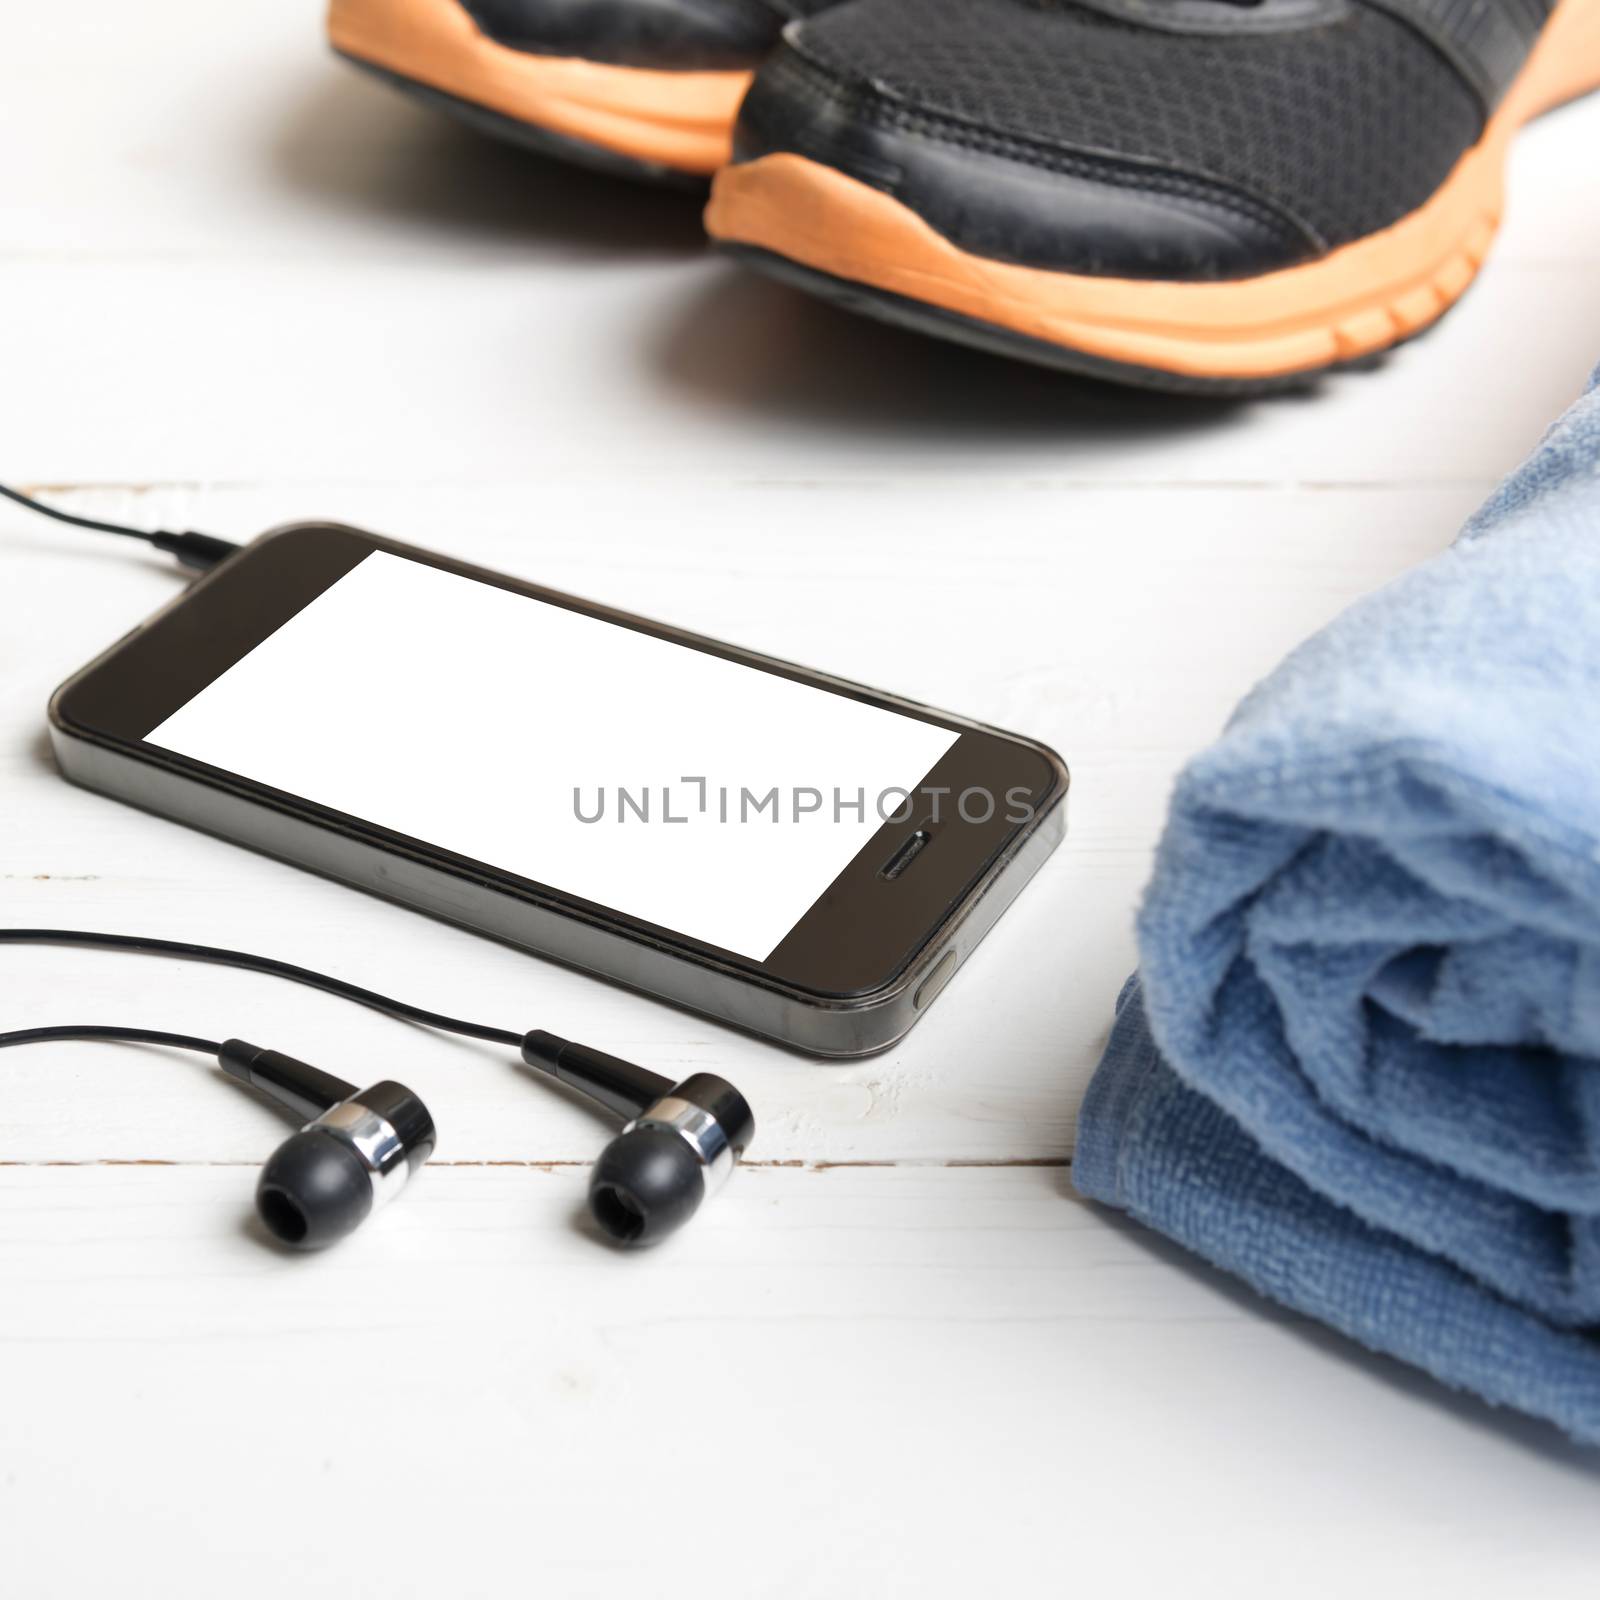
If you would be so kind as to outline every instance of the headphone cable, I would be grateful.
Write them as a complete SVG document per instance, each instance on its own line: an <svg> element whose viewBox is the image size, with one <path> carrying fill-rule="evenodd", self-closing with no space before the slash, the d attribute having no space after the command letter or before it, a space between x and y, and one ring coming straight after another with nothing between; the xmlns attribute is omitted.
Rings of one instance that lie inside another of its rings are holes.
<svg viewBox="0 0 1600 1600"><path fill-rule="evenodd" d="M222 1048L221 1043L187 1035L147 1029L91 1025L67 1025L0 1032L0 1048L37 1043L89 1040L148 1044L195 1051L210 1055L219 1055Z"/></svg>
<svg viewBox="0 0 1600 1600"><path fill-rule="evenodd" d="M310 987L404 1021L434 1030L516 1048L522 1046L524 1035L436 1013L324 974L271 958L216 947L158 939L61 929L0 928L0 944L63 945L156 955L229 967L284 979ZM17 1036L0 1036L0 1044L25 1042ZM86 1036L78 1029L76 1037Z"/></svg>
<svg viewBox="0 0 1600 1600"><path fill-rule="evenodd" d="M196 572L206 571L241 549L238 544L206 534L193 531L146 530L123 524L85 517L53 507L0 482L0 496L48 518L83 529L137 539L174 556L182 566Z"/></svg>
<svg viewBox="0 0 1600 1600"><path fill-rule="evenodd" d="M78 930L0 928L0 944L61 945L166 956L229 967L285 979L425 1028L510 1047L528 1067L563 1084L628 1122L673 1091L673 1080L638 1065L540 1029L521 1034L433 1012L319 972L267 957L200 944ZM60 1026L0 1035L0 1045L72 1039L118 1039L171 1045L215 1054L211 1042L182 1035L156 1035L143 1030L87 1026ZM728 1089L740 1117L753 1128L753 1120L742 1097Z"/></svg>

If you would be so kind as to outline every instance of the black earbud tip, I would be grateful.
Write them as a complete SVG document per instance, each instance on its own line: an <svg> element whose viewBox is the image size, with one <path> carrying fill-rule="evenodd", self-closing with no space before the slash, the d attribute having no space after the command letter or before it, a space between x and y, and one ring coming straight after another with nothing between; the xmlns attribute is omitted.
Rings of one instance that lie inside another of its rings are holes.
<svg viewBox="0 0 1600 1600"><path fill-rule="evenodd" d="M296 1249L313 1250L329 1246L353 1231L370 1213L373 1203L372 1181L366 1166L348 1143L314 1127L294 1135L278 1148L263 1168L257 1191L257 1210L264 1225L279 1242Z"/></svg>
<svg viewBox="0 0 1600 1600"><path fill-rule="evenodd" d="M645 1127L619 1136L603 1152L596 1165L588 1192L591 1215L610 1239L628 1247L642 1247L655 1244L690 1220L706 1194L705 1169L683 1136L669 1129Z"/></svg>

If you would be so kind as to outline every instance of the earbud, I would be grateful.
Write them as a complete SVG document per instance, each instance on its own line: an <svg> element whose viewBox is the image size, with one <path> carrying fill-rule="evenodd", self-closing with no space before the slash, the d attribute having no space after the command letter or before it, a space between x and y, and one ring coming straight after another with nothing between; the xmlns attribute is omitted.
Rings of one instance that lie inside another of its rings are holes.
<svg viewBox="0 0 1600 1600"><path fill-rule="evenodd" d="M697 1073L643 1110L602 1152L592 1176L589 1194L591 1214L610 1238L628 1246L645 1246L657 1242L692 1218L699 1206L726 1183L755 1130L749 1105L734 1087L715 1075Z"/></svg>
<svg viewBox="0 0 1600 1600"><path fill-rule="evenodd" d="M754 1117L744 1097L722 1078L698 1072L680 1083L619 1058L540 1030L523 1034L437 1013L313 970L249 953L210 946L82 930L0 928L0 944L72 945L167 956L255 972L302 984L423 1027L519 1049L523 1062L601 1105L625 1124L595 1165L589 1189L589 1209L602 1232L620 1245L653 1245L683 1225L728 1178L754 1135ZM269 1233L288 1246L309 1251L342 1238L398 1193L435 1148L435 1123L419 1098L400 1084L384 1081L365 1091L293 1058L236 1040L223 1042L140 1028L76 1025L0 1033L0 1046L80 1039L120 1040L191 1050L215 1057L228 1075L264 1093L306 1123L264 1166L257 1192L257 1210Z"/></svg>
<svg viewBox="0 0 1600 1600"><path fill-rule="evenodd" d="M435 1125L425 1105L410 1089L388 1080L363 1090L294 1058L237 1040L224 1041L217 1058L228 1075L257 1089L298 1116L309 1119L305 1127L282 1144L265 1164L257 1187L256 1204L263 1225L283 1244L303 1251L324 1248L351 1233L371 1213L394 1198L427 1159L436 1143Z"/></svg>
<svg viewBox="0 0 1600 1600"><path fill-rule="evenodd" d="M691 1219L703 1201L724 1185L754 1134L754 1117L744 1097L722 1078L701 1072L679 1083L631 1063L542 1031L525 1035L520 1047L525 1063L569 1085L628 1121L597 1161L589 1188L589 1208L596 1223L609 1238L630 1248L655 1244Z"/></svg>

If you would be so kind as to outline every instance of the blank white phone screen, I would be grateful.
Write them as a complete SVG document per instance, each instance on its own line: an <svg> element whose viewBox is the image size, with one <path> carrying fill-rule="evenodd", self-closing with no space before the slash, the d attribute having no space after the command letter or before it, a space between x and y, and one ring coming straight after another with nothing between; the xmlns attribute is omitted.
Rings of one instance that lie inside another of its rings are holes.
<svg viewBox="0 0 1600 1600"><path fill-rule="evenodd" d="M148 735L151 744L750 958L764 961L959 737L947 729L384 552L373 552Z"/></svg>

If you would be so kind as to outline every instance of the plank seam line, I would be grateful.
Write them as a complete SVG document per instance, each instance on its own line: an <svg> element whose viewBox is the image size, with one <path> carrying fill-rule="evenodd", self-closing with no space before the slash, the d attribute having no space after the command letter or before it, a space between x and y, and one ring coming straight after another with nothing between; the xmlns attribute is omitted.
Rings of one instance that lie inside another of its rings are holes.
<svg viewBox="0 0 1600 1600"><path fill-rule="evenodd" d="M796 1170L813 1172L907 1168L974 1169L1066 1169L1072 1164L1068 1156L1006 1159L950 1158L910 1158L871 1160L824 1160L782 1159L742 1161L741 1167L753 1170ZM99 1168L159 1168L163 1169L260 1168L264 1162L240 1160L184 1160L161 1158L88 1158L70 1159L0 1160L0 1170ZM444 1170L459 1169L580 1170L594 1166L594 1161L569 1159L489 1158L428 1161L427 1167Z"/></svg>

